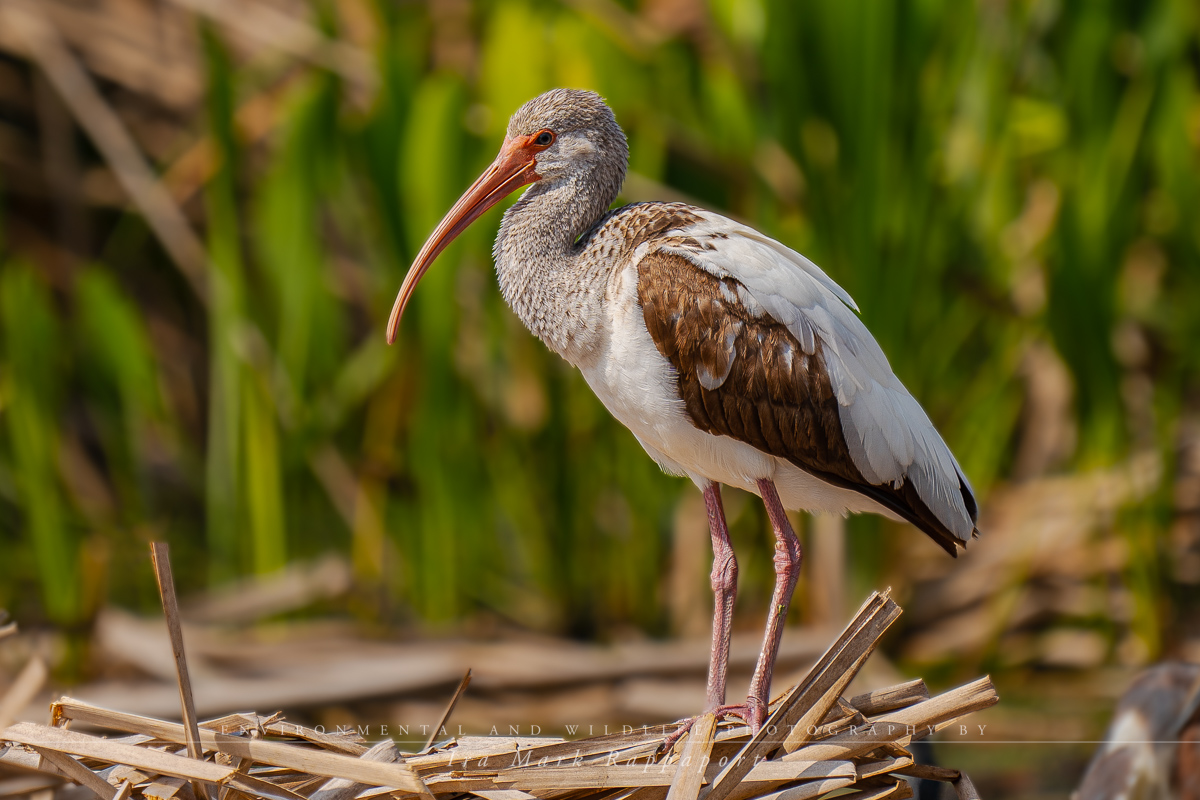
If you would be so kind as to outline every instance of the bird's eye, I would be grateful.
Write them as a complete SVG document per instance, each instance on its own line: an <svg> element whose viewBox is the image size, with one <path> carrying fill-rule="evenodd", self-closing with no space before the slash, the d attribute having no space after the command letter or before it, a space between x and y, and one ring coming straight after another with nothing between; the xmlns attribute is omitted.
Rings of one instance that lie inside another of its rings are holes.
<svg viewBox="0 0 1200 800"><path fill-rule="evenodd" d="M550 146L555 141L555 136L551 131L543 130L537 136L534 143L539 146L544 147Z"/></svg>

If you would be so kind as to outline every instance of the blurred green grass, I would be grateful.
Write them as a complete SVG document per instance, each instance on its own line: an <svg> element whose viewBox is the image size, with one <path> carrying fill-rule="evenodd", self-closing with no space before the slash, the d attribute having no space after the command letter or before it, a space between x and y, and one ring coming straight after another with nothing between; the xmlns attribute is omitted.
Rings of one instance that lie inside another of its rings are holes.
<svg viewBox="0 0 1200 800"><path fill-rule="evenodd" d="M193 131L212 142L214 172L201 191L212 288L207 305L194 298L135 214L97 214L97 248L65 274L42 254L0 234L0 547L0 606L78 631L104 602L150 607L154 593L143 544L156 536L171 540L181 581L194 589L335 549L353 559L363 618L437 626L482 614L570 635L602 636L630 625L657 636L670 628L665 595L675 506L690 486L661 474L628 433L607 416L580 378L523 331L498 297L488 251L500 215L493 211L442 256L417 293L395 349L383 346L383 324L405 268L436 221L497 150L508 114L531 96L556 85L594 88L609 100L630 137L637 200L667 191L744 219L808 255L850 291L900 376L930 413L980 492L1014 474L1031 411L1021 367L1034 345L1060 356L1072 380L1073 447L1035 465L1033 473L1113 464L1139 449L1159 449L1168 463L1162 490L1128 523L1135 554L1126 579L1140 599L1145 641L1159 642L1162 560L1178 422L1196 409L1200 330L1200 119L1198 11L1185 0L1146 3L785 0L498 2L444 6L362 1L379 86L364 104L337 74L234 57L219 26L203 26L206 97ZM896 550L927 544L874 518L858 518L849 541L855 585L871 585ZM752 507L735 522L747 609L770 592L769 544L761 515ZM269 137L252 141L238 129L237 108L275 91ZM331 37L349 36L340 4L313 2L314 18ZM0 215L20 216L17 196L5 197Z"/></svg>

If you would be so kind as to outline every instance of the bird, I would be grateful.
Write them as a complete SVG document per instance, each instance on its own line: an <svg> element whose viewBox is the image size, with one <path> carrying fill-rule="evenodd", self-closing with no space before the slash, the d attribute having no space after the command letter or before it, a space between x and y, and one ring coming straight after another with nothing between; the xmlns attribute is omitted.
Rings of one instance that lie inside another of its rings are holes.
<svg viewBox="0 0 1200 800"><path fill-rule="evenodd" d="M722 720L736 717L758 732L767 717L773 669L803 556L786 510L839 513L872 512L914 524L952 556L978 533L976 497L963 471L919 404L896 377L880 347L860 319L853 298L805 256L747 225L696 206L677 202L639 202L612 209L629 165L627 140L610 107L597 92L560 88L538 95L512 114L498 156L444 216L421 248L401 283L387 326L387 341L394 344L403 313L423 275L448 244L490 208L521 187L529 187L504 213L492 252L501 295L522 323L549 348L577 368L602 403L667 473L692 479L704 497L714 554L711 576L715 612L704 710ZM726 678L738 568L722 504L723 484L760 496L773 530L775 582L763 642L745 703L726 704Z"/></svg>
<svg viewBox="0 0 1200 800"><path fill-rule="evenodd" d="M1174 800L1200 800L1200 665L1177 661L1157 663L1136 675L1117 704L1103 743L1097 750L1072 798L1080 800L1134 800L1138 798L1170 798Z"/></svg>

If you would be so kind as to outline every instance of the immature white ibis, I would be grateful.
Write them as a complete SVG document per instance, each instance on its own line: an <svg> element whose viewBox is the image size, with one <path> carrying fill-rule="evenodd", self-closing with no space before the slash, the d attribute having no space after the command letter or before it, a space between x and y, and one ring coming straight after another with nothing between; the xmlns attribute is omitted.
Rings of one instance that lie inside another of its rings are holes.
<svg viewBox="0 0 1200 800"><path fill-rule="evenodd" d="M743 719L757 730L766 718L773 666L803 553L784 509L840 513L869 511L912 522L952 555L976 533L976 499L963 472L921 408L892 372L883 352L857 316L853 299L803 255L742 224L687 204L650 202L609 210L623 183L628 155L626 140L609 107L593 92L557 89L530 100L512 116L499 156L447 213L424 245L401 285L387 328L388 343L395 341L400 318L418 282L442 249L483 213L522 185L531 188L505 214L493 250L502 295L525 325L551 349L577 367L602 402L666 472L690 477L704 493L712 535L715 608L706 710ZM774 532L776 581L765 638L745 704L725 705L725 680L737 569L721 502L721 483L761 495Z"/></svg>

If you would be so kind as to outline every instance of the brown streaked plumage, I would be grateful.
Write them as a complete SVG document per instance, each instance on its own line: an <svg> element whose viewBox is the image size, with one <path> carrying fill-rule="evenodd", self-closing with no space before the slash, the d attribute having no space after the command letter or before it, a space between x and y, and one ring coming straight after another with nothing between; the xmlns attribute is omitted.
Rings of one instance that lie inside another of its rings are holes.
<svg viewBox="0 0 1200 800"><path fill-rule="evenodd" d="M719 279L677 255L654 251L638 264L638 295L648 332L659 350L676 369L679 391L693 424L710 433L729 436L787 460L823 481L862 493L916 525L955 558L960 541L936 518L907 481L899 487L869 484L854 464L842 430L838 405L824 363L824 346L818 338L813 353L807 353L786 327L768 316L751 314L738 299L738 282L732 277ZM959 486L973 511L974 501L965 486Z"/></svg>
<svg viewBox="0 0 1200 800"><path fill-rule="evenodd" d="M600 258L612 258L618 249L621 255L631 255L640 245L655 241L665 241L669 238L668 232L700 222L701 218L690 211L687 205L680 203L644 202L630 205L606 214L575 246L585 252L593 243L600 248L597 254Z"/></svg>
<svg viewBox="0 0 1200 800"><path fill-rule="evenodd" d="M595 93L559 89L534 98L513 114L498 158L450 210L421 250L400 288L388 326L388 342L395 340L402 313L421 276L453 238L512 190L529 187L504 215L493 251L501 294L528 329L580 371L602 402L666 471L690 477L704 493L715 556L711 578L715 604L706 711L742 718L757 730L766 718L772 670L803 554L785 508L840 513L870 511L910 520L951 553L975 535L976 505L966 478L924 412L891 371L886 358L858 317L851 297L804 256L748 227L702 209L679 203L640 203L609 211L624 179L628 155L624 135L607 105ZM720 485L736 486L761 496L774 534L776 579L762 647L745 703L725 706L725 681L737 569L721 502Z"/></svg>

